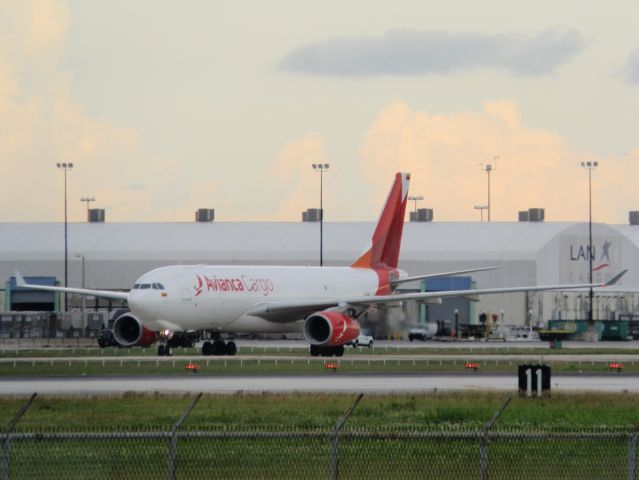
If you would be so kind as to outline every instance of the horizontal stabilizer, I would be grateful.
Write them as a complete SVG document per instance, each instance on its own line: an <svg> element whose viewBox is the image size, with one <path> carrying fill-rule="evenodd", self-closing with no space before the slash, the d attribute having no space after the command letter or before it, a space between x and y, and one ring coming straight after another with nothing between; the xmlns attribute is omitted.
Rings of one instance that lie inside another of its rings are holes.
<svg viewBox="0 0 639 480"><path fill-rule="evenodd" d="M437 273L412 276L396 279L391 280L391 285L395 285L405 283L423 280L425 279L445 277L477 272L483 271L496 270L502 267L491 266L493 267L485 267L446 272Z"/></svg>

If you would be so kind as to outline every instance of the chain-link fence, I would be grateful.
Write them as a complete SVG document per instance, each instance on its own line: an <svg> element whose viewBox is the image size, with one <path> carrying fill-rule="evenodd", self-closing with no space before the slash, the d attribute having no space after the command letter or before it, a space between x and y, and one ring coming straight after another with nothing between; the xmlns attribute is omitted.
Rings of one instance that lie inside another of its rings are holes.
<svg viewBox="0 0 639 480"><path fill-rule="evenodd" d="M637 433L595 432L456 431L426 432L358 431L346 430L341 432L325 431L215 432L210 431L77 433L64 432L44 433L17 433L1 435L3 478L89 478L93 479L222 478L262 479L267 478L369 479L373 478L523 479L575 479L637 479Z"/></svg>
<svg viewBox="0 0 639 480"><path fill-rule="evenodd" d="M35 393L15 415L0 435L2 450L0 461L0 479L46 478L137 479L241 478L246 479L339 479L420 479L424 478L449 479L637 479L637 430L604 429L563 431L495 428L496 421L509 403L509 398L482 428L467 429L462 426L441 426L437 431L408 429L399 426L391 428L361 429L346 423L363 396L359 396L332 429L310 430L291 429L239 431L222 431L183 429L183 423L202 396L198 395L170 429L151 431L72 432L68 431L16 431L16 426L35 399Z"/></svg>

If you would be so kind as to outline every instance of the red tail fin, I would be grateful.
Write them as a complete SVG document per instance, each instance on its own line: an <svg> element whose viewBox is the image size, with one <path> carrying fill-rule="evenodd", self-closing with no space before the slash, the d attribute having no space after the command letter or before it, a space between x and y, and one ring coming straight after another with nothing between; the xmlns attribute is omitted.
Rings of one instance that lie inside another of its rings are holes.
<svg viewBox="0 0 639 480"><path fill-rule="evenodd" d="M385 205L380 215L376 228L372 237L371 246L364 254L353 263L352 267L369 268L397 268L406 207L410 173L397 173Z"/></svg>

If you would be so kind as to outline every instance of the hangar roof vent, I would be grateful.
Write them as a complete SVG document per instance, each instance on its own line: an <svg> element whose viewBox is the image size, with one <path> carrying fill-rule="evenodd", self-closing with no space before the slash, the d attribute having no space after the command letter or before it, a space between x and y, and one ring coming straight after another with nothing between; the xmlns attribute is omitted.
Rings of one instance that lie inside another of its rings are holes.
<svg viewBox="0 0 639 480"><path fill-rule="evenodd" d="M433 222L433 209L427 208L421 208L414 211L410 212L409 217L410 222Z"/></svg>
<svg viewBox="0 0 639 480"><path fill-rule="evenodd" d="M302 221L305 222L319 222L322 217L322 211L321 209L313 208L306 209L308 210L302 212Z"/></svg>
<svg viewBox="0 0 639 480"><path fill-rule="evenodd" d="M101 209L96 208L92 209L89 209L88 218L89 223L104 223L105 221L105 209Z"/></svg>
<svg viewBox="0 0 639 480"><path fill-rule="evenodd" d="M543 222L545 218L545 209L541 208L530 208L526 211L518 211L518 222Z"/></svg>
<svg viewBox="0 0 639 480"><path fill-rule="evenodd" d="M214 221L214 217L215 211L214 209L200 208L195 213L195 218L196 222L212 222Z"/></svg>

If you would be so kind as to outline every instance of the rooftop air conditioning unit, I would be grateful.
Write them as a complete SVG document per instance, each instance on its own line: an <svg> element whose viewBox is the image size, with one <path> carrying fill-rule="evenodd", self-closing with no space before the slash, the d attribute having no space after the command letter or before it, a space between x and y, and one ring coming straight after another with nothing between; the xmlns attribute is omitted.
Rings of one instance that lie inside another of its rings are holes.
<svg viewBox="0 0 639 480"><path fill-rule="evenodd" d="M417 210L417 221L420 222L432 222L433 218L433 209L427 208L421 208Z"/></svg>
<svg viewBox="0 0 639 480"><path fill-rule="evenodd" d="M308 211L302 212L302 221L305 222L319 222L321 218L321 209L314 208L310 208L306 210Z"/></svg>
<svg viewBox="0 0 639 480"><path fill-rule="evenodd" d="M214 217L215 211L216 210L212 209L200 208L202 209L198 209L195 213L195 216L196 222L214 222Z"/></svg>
<svg viewBox="0 0 639 480"><path fill-rule="evenodd" d="M545 210L542 208L531 208L528 210L529 216L529 221L532 222L543 222L545 217Z"/></svg>
<svg viewBox="0 0 639 480"><path fill-rule="evenodd" d="M90 223L104 223L105 221L105 209L100 209L94 208L96 209L90 209L89 212L88 219Z"/></svg>

